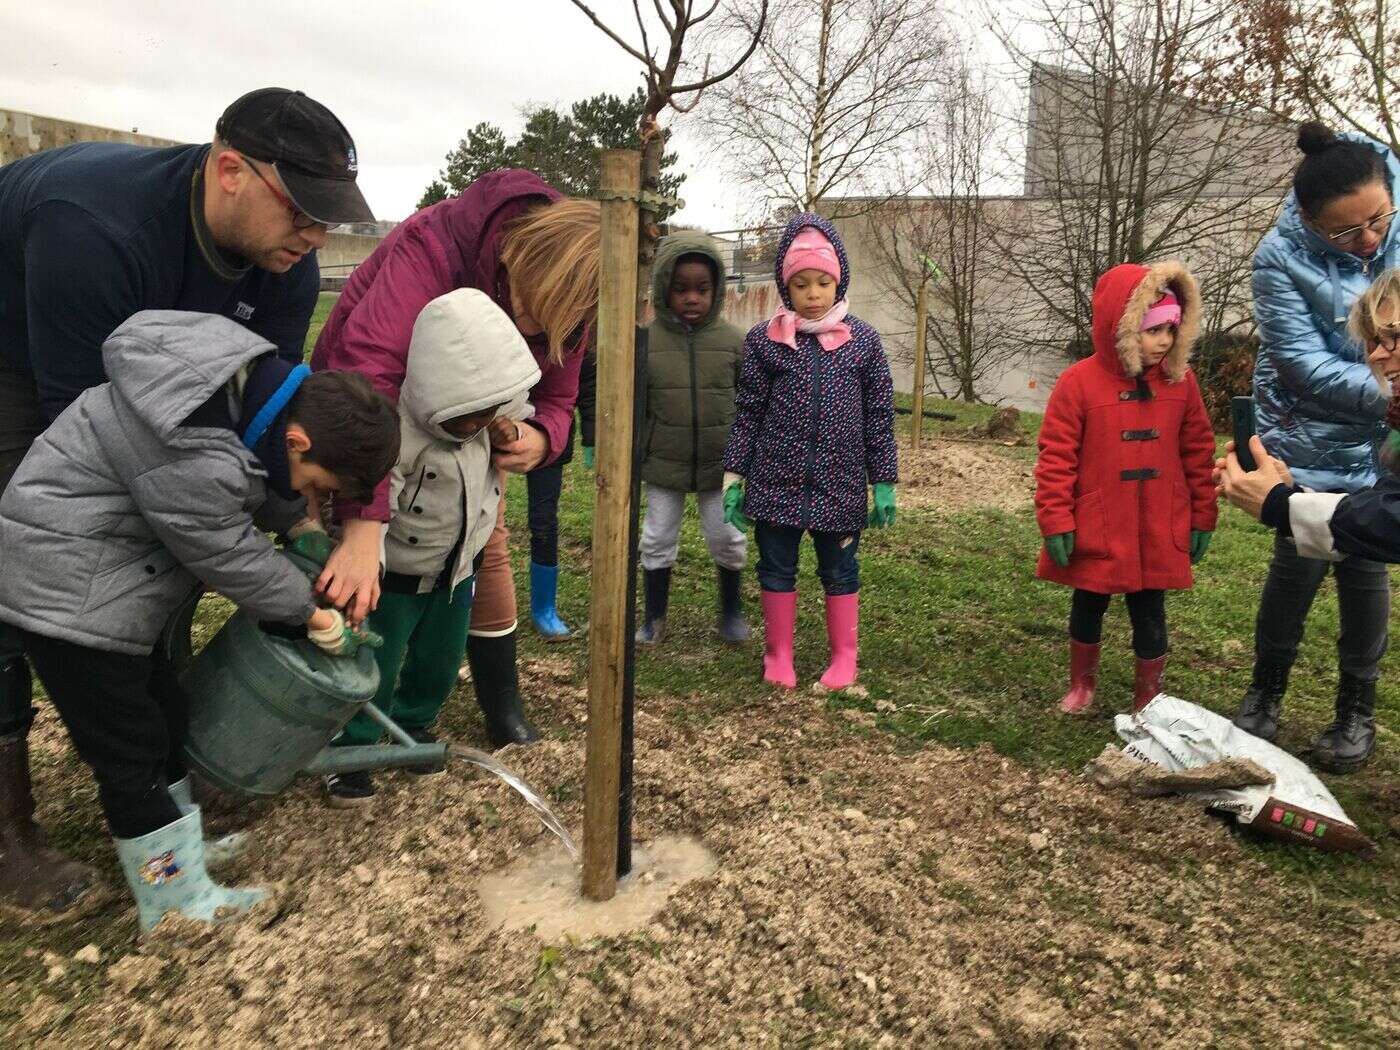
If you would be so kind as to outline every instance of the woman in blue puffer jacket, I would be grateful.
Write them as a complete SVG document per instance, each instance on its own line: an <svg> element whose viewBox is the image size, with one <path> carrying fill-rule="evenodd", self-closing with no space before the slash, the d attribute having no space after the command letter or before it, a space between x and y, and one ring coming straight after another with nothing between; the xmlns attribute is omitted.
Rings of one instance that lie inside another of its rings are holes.
<svg viewBox="0 0 1400 1050"><path fill-rule="evenodd" d="M1309 490L1350 493L1375 485L1389 392L1366 364L1366 351L1347 335L1347 317L1353 302L1400 254L1400 237L1393 223L1400 165L1388 147L1359 135L1337 135L1321 124L1302 125L1297 145L1304 154L1276 227L1266 235L1254 257L1253 296L1261 344L1254 375L1258 431L1270 454L1287 464L1296 482ZM1371 747L1348 728L1373 710L1380 661L1388 643L1389 583L1384 564L1354 557L1336 565L1341 622L1336 720L1312 746L1315 763L1337 772L1352 771L1369 757ZM1292 539L1279 534L1257 616L1254 676L1235 723L1268 741L1277 734L1282 701L1310 605L1328 569L1328 562L1300 557Z"/></svg>

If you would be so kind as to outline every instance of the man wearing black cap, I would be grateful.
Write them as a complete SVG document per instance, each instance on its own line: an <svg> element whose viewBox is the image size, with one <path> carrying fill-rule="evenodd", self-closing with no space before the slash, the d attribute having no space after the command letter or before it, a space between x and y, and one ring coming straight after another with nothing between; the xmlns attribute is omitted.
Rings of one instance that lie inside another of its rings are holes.
<svg viewBox="0 0 1400 1050"><path fill-rule="evenodd" d="M213 144L152 148L113 143L83 143L43 152L0 167L0 493L36 436L84 390L105 381L101 348L108 335L131 315L143 309L176 309L220 314L237 321L275 345L281 355L299 361L320 284L315 252L335 225L374 219L356 184L357 158L351 135L329 110L300 92L265 87L230 104L216 126ZM95 872L48 849L34 820L26 738L33 716L29 673L14 630L0 624L0 902L51 918L75 911L94 897Z"/></svg>

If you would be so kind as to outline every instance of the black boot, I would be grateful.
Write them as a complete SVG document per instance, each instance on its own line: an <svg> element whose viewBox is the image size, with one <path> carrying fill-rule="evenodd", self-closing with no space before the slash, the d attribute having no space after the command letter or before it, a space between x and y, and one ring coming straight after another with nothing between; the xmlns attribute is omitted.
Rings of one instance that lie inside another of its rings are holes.
<svg viewBox="0 0 1400 1050"><path fill-rule="evenodd" d="M743 617L741 589L742 571L717 567L720 604L717 628L722 640L727 643L741 644L750 640L750 630Z"/></svg>
<svg viewBox="0 0 1400 1050"><path fill-rule="evenodd" d="M637 644L648 647L659 645L664 639L672 567L649 570L643 570L644 582L644 622L636 631L635 640Z"/></svg>
<svg viewBox="0 0 1400 1050"><path fill-rule="evenodd" d="M27 738L34 711L30 711L20 726L0 734L0 904L15 909L40 925L79 915L102 898L95 870L49 848L40 827L33 820L35 805L31 788ZM12 701L21 696L27 700L30 688L29 669L22 655L8 660L0 670L0 690L5 690L6 707L13 712Z"/></svg>
<svg viewBox="0 0 1400 1050"><path fill-rule="evenodd" d="M467 655L477 700L485 718L485 728L494 747L502 747L508 744L526 744L540 739L538 731L525 717L520 696L516 663L516 633L513 629L509 634L496 637L468 636Z"/></svg>
<svg viewBox="0 0 1400 1050"><path fill-rule="evenodd" d="M1266 741L1273 742L1278 732L1282 702L1287 687L1290 667L1267 664L1256 661L1251 685L1242 700L1239 712L1233 720L1234 725Z"/></svg>
<svg viewBox="0 0 1400 1050"><path fill-rule="evenodd" d="M1336 718L1313 744L1312 755L1314 763L1325 771L1342 774L1353 772L1369 760L1375 748L1375 729L1374 714L1376 683L1342 673L1339 680L1336 703Z"/></svg>

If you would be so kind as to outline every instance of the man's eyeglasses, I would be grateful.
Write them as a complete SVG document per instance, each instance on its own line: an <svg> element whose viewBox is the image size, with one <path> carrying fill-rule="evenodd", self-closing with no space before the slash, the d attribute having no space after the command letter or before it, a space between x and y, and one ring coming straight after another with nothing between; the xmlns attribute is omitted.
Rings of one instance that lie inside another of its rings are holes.
<svg viewBox="0 0 1400 1050"><path fill-rule="evenodd" d="M1355 242L1359 239L1363 232L1368 230L1378 234L1384 234L1390 223L1400 209L1393 209L1365 223L1336 233L1327 234L1328 239L1339 246L1344 246Z"/></svg>
<svg viewBox="0 0 1400 1050"><path fill-rule="evenodd" d="M258 166L247 156L241 157L261 180L277 200L291 213L293 226L297 229L308 229L314 226L320 226L328 232L336 228L339 223L322 223L303 212L262 173Z"/></svg>

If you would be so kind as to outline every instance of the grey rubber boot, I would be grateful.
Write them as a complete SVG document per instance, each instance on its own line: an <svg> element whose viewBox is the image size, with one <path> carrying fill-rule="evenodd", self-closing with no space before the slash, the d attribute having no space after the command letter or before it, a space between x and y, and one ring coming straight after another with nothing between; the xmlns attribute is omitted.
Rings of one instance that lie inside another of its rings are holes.
<svg viewBox="0 0 1400 1050"><path fill-rule="evenodd" d="M261 888L232 888L219 885L209 877L206 867L200 810L193 806L190 811L174 822L138 838L114 839L123 873L136 901L140 928L143 933L150 931L167 912L177 911L187 918L208 922L227 920L267 898L268 891Z"/></svg>
<svg viewBox="0 0 1400 1050"><path fill-rule="evenodd" d="M751 632L743 616L741 587L742 579L742 571L717 567L719 595L720 599L717 629L723 642L734 644L741 644L750 640Z"/></svg>
<svg viewBox="0 0 1400 1050"><path fill-rule="evenodd" d="M659 645L665 638L665 623L668 606L672 567L649 570L643 570L644 584L644 622L637 628L635 640L638 645L649 647Z"/></svg>
<svg viewBox="0 0 1400 1050"><path fill-rule="evenodd" d="M1339 681L1336 702L1336 718L1313 744L1312 757L1315 764L1324 771L1341 774L1354 772L1367 762L1374 752L1376 735L1374 717L1376 683L1342 673Z"/></svg>
<svg viewBox="0 0 1400 1050"><path fill-rule="evenodd" d="M252 844L252 839L248 832L234 832L216 839L205 841L205 865L210 868L217 868L234 862L246 855ZM187 776L169 786L167 790L182 814L188 814L192 810L198 811L199 807L194 803L190 778Z"/></svg>
<svg viewBox="0 0 1400 1050"><path fill-rule="evenodd" d="M1282 702L1287 688L1290 668L1286 666L1255 663L1252 682L1241 702L1240 710L1233 720L1234 725L1265 741L1274 742L1279 728Z"/></svg>

